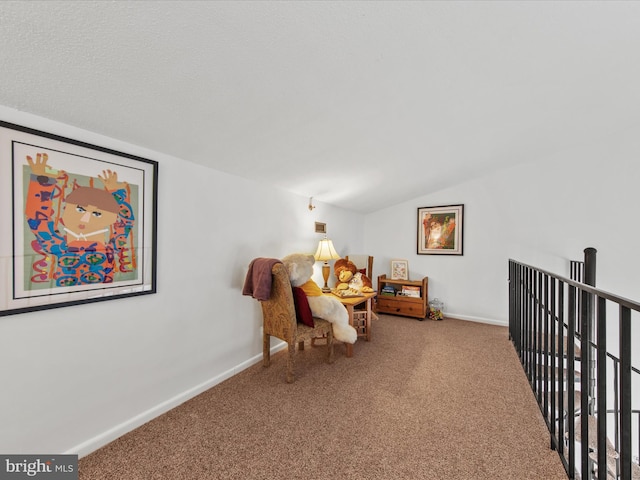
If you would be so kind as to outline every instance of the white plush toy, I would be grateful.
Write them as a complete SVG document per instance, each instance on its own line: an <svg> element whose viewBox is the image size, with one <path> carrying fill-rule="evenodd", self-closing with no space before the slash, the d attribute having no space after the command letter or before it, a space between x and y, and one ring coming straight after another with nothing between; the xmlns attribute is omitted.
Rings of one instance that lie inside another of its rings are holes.
<svg viewBox="0 0 640 480"><path fill-rule="evenodd" d="M312 314L316 317L325 319L333 324L333 333L335 339L343 342L352 344L356 342L357 338L357 332L349 323L347 310L340 302L339 300L328 295L323 295L322 290L311 278L315 261L313 255L296 253L288 255L281 260L287 269L292 286L297 287L301 287L306 294Z"/></svg>

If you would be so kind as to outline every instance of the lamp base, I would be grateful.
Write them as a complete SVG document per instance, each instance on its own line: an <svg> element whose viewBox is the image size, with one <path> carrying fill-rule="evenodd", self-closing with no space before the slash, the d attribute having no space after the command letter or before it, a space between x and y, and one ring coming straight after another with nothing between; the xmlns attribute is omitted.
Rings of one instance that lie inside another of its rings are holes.
<svg viewBox="0 0 640 480"><path fill-rule="evenodd" d="M325 261L322 267L322 273L324 281L324 285L322 288L322 292L325 293L329 293L332 291L331 290L328 286L328 280L330 271L330 267L327 261Z"/></svg>

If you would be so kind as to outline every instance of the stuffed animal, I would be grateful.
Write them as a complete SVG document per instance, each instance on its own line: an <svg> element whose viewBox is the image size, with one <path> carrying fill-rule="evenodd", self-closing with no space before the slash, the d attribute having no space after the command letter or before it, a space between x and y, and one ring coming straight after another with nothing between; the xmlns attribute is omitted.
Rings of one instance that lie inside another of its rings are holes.
<svg viewBox="0 0 640 480"><path fill-rule="evenodd" d="M335 261L334 269L335 275L339 283L336 287L340 290L352 289L359 292L369 293L373 292L371 280L364 274L359 271L354 263L345 259L339 259Z"/></svg>
<svg viewBox="0 0 640 480"><path fill-rule="evenodd" d="M348 312L338 299L332 296L323 294L321 289L311 278L315 261L314 255L306 254L296 253L283 257L282 262L288 270L291 285L294 287L301 287L306 294L312 314L316 317L324 319L332 323L334 338L340 341L352 344L356 342L357 338L357 332L349 323Z"/></svg>

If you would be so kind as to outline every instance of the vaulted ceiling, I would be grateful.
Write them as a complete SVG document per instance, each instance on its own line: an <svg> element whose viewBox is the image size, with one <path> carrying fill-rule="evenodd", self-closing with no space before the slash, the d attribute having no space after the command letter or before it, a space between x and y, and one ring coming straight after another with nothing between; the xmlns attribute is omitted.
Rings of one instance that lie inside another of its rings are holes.
<svg viewBox="0 0 640 480"><path fill-rule="evenodd" d="M223 171L274 185L317 200L363 212L373 211L521 162L530 162L561 150L640 125L640 2L558 1L284 1L4 1L0 3L0 104L12 107Z"/></svg>

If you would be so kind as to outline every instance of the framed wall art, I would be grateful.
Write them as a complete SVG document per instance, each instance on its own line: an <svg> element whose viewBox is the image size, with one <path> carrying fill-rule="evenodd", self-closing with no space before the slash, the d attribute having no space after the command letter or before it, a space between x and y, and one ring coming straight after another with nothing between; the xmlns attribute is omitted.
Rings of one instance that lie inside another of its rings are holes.
<svg viewBox="0 0 640 480"><path fill-rule="evenodd" d="M156 293L157 198L158 162L109 149L0 121L0 312L0 316L152 293Z"/></svg>
<svg viewBox="0 0 640 480"><path fill-rule="evenodd" d="M409 276L408 261L406 260L394 259L396 260L391 260L391 279L396 280L409 280Z"/></svg>
<svg viewBox="0 0 640 480"><path fill-rule="evenodd" d="M417 254L423 254L448 255L463 255L463 238L464 204L456 205L425 207L418 208L417 235Z"/></svg>

